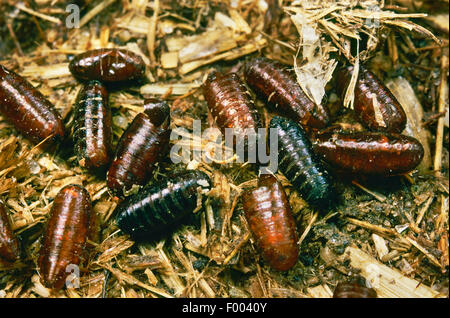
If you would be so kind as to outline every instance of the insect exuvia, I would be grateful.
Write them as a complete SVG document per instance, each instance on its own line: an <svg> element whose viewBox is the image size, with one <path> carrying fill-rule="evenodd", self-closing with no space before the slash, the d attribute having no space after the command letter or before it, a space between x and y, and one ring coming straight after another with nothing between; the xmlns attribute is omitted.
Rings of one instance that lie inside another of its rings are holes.
<svg viewBox="0 0 450 318"><path fill-rule="evenodd" d="M405 129L407 118L405 112L400 104L387 87L371 72L364 67L360 66L354 93L354 103L353 105L355 113L361 122L363 124L371 130L387 132L400 133ZM352 75L354 67L350 66L338 70L336 74L337 89L343 98L346 91Z"/></svg>
<svg viewBox="0 0 450 318"><path fill-rule="evenodd" d="M280 115L288 116L305 127L322 128L328 125L330 121L330 115L327 107L323 105L318 105L309 99L300 86L297 81L294 74L289 71L287 66L283 65L277 61L273 61L263 57L251 59L246 65L244 71L245 80L250 87L261 97L266 101L275 106Z"/></svg>
<svg viewBox="0 0 450 318"><path fill-rule="evenodd" d="M290 205L283 187L279 181L274 176L267 174L262 174L259 179L257 188L245 192L242 197L243 207L248 224L259 248L261 249L263 257L274 269L282 271L288 270L297 263L298 251L297 238L295 224Z"/></svg>
<svg viewBox="0 0 450 318"><path fill-rule="evenodd" d="M421 161L423 157L424 151L420 142L412 137L396 134L392 134L377 132L354 132L350 133L337 131L318 134L313 140L313 145L315 152L319 155L331 166L336 169L355 174L359 174L389 176L397 175L406 173L414 169Z"/></svg>
<svg viewBox="0 0 450 318"><path fill-rule="evenodd" d="M69 65L70 72L77 78L81 80L99 80L105 82L116 82L137 79L143 77L145 70L145 64L142 58L135 53L128 50L113 48L103 48L87 51L76 56L75 56Z"/></svg>
<svg viewBox="0 0 450 318"><path fill-rule="evenodd" d="M278 142L278 170L283 173L286 177L293 185L295 190L297 190L308 203L322 210L328 209L333 202L335 204L336 194L329 174L322 164L320 160L313 151L311 143L302 127L293 121L284 117L274 116L271 121L269 127L277 130Z"/></svg>
<svg viewBox="0 0 450 318"><path fill-rule="evenodd" d="M111 112L108 103L108 93L104 85L98 81L90 81L84 85L78 94L75 105L74 118L74 132L73 137L75 141L75 150L80 166L85 167L89 169L105 167L111 160L112 146L112 125Z"/></svg>
<svg viewBox="0 0 450 318"><path fill-rule="evenodd" d="M124 232L137 239L147 239L157 234L163 233L187 215L195 210L199 201L199 196L209 191L211 187L211 182L208 176L203 172L194 170L190 170L169 178L162 182L144 187L141 191L128 197L116 208L117 216L116 220L119 228Z"/></svg>
<svg viewBox="0 0 450 318"><path fill-rule="evenodd" d="M50 142L56 139L62 139L64 135L64 126L60 115L54 107L41 93L22 77L0 65L0 112L4 117L8 121L20 132L36 144L50 137Z"/></svg>
<svg viewBox="0 0 450 318"><path fill-rule="evenodd" d="M82 259L89 227L89 221L92 209L89 193L86 189L78 185L67 185L60 190L54 199L46 229L43 237L43 241L38 260L40 275L45 286L52 289L57 290L61 289L64 285L67 277L70 273L68 269L69 265L80 265Z"/></svg>
<svg viewBox="0 0 450 318"><path fill-rule="evenodd" d="M107 184L112 193L120 196L122 193L131 189L133 185L145 185L149 179L156 163L160 161L167 153L169 149L169 141L171 130L169 127L170 123L170 106L164 101L153 99L147 99L144 103L145 111L137 115L121 137L116 149L114 159L111 164L107 174Z"/></svg>

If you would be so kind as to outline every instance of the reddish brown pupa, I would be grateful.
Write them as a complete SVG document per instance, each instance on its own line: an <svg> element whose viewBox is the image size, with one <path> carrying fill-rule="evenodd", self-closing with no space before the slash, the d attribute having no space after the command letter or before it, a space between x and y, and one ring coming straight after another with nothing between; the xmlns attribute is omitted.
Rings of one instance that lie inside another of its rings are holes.
<svg viewBox="0 0 450 318"><path fill-rule="evenodd" d="M108 103L108 93L104 85L98 81L90 81L79 91L75 105L74 118L74 130L75 150L80 166L90 169L101 168L105 167L111 161L112 145L112 125L111 112Z"/></svg>
<svg viewBox="0 0 450 318"><path fill-rule="evenodd" d="M376 132L329 132L315 136L313 143L314 151L333 167L339 170L356 174L390 176L404 174L414 169L422 160L424 151L422 146L419 141L412 137L396 134L391 134Z"/></svg>
<svg viewBox="0 0 450 318"><path fill-rule="evenodd" d="M375 290L373 288L369 288L361 285L357 283L338 283L338 284L335 289L333 294L333 298L377 298L377 294Z"/></svg>
<svg viewBox="0 0 450 318"><path fill-rule="evenodd" d="M0 201L0 258L8 262L13 262L17 261L20 257L20 245L18 239L11 228L11 224L6 213L6 211L2 203Z"/></svg>
<svg viewBox="0 0 450 318"><path fill-rule="evenodd" d="M56 139L64 137L64 126L60 115L51 103L35 88L22 77L0 65L0 112L4 117L8 121L19 131L28 138L35 143L39 143L47 138Z"/></svg>
<svg viewBox="0 0 450 318"><path fill-rule="evenodd" d="M327 107L323 105L318 105L309 99L300 86L297 81L294 74L288 70L288 67L276 61L273 61L263 57L253 59L246 63L244 74L246 82L255 92L258 95L278 109L280 115L287 116L301 124L305 128L309 127L318 128L322 128L328 125L330 121L330 115Z"/></svg>
<svg viewBox="0 0 450 318"><path fill-rule="evenodd" d="M361 123L371 130L384 132L401 133L405 128L407 119L406 114L401 105L386 86L371 72L361 65L359 69L358 79L355 87L354 96L354 110ZM345 94L353 72L354 67L351 66L338 70L336 74L337 88L343 99Z"/></svg>
<svg viewBox="0 0 450 318"><path fill-rule="evenodd" d="M107 174L107 184L112 193L119 195L131 189L133 185L145 185L149 179L156 163L162 159L167 154L169 147L169 141L171 130L169 127L170 121L170 107L166 102L153 99L149 99L145 101L145 111L137 115L121 137L117 146L115 156Z"/></svg>
<svg viewBox="0 0 450 318"><path fill-rule="evenodd" d="M297 235L290 205L284 190L280 182L272 175L265 174L260 176L257 188L245 192L242 197L243 207L249 226L259 248L261 249L263 257L274 269L282 271L288 270L294 266L297 261L298 255Z"/></svg>
<svg viewBox="0 0 450 318"><path fill-rule="evenodd" d="M57 290L61 289L64 285L67 277L71 271L69 266L77 266L81 263L88 233L89 224L89 220L92 210L90 198L88 191L81 186L77 185L67 185L59 191L54 200L44 237L38 260L40 275L45 286L52 289Z"/></svg>
<svg viewBox="0 0 450 318"><path fill-rule="evenodd" d="M244 130L249 129L256 132L260 124L258 113L251 98L249 93L237 74L233 73L222 74L214 71L210 73L207 79L203 85L203 94L207 102L210 111L216 123L223 133L225 133L225 129L230 128L234 129L237 134L245 134Z"/></svg>
<svg viewBox="0 0 450 318"><path fill-rule="evenodd" d="M145 64L142 58L135 53L128 50L112 48L103 48L87 51L76 56L75 56L69 65L70 72L77 78L83 80L99 80L105 82L115 82L136 79L143 77L145 70Z"/></svg>

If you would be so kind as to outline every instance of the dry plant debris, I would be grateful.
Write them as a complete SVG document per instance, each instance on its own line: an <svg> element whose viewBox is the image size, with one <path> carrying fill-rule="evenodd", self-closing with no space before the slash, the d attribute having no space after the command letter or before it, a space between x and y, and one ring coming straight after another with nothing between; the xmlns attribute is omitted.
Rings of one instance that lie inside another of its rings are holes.
<svg viewBox="0 0 450 318"><path fill-rule="evenodd" d="M33 146L0 117L0 198L8 208L14 231L20 236L25 254L24 260L14 264L0 264L0 297L331 297L336 284L359 274L372 284L380 297L448 297L449 236L448 201L449 194L448 111L448 1L389 0L345 1L324 0L280 1L279 11L273 12L272 1L259 0L199 1L135 0L52 0L20 1L7 0L0 3L0 63L24 76L51 101L62 115L69 130L72 126L72 105L81 86L69 73L68 64L73 55L91 49L106 47L126 48L140 54L147 65L146 80L111 92L115 144L134 116L142 110L144 97L163 97L171 101L172 129L185 128L192 147L202 150L207 142L197 139L191 130L194 120L201 120L203 129L212 125L200 87L207 73L213 69L239 71L248 57L261 54L293 66L303 91L314 101L327 104L333 112L336 124L347 127L358 125L344 106L352 107L352 84L343 104L334 91L333 72L341 63L365 64L387 83L407 112L410 125L405 132L421 140L426 150L425 159L416 172L390 180L354 179L339 175L337 186L342 199L328 215L321 217L306 204L282 175L277 175L285 187L295 215L300 241L300 254L298 264L286 274L271 270L261 259L243 217L240 196L243 190L256 185L257 171L252 165L229 164L234 158L208 164L194 160L188 163L172 164L169 158L160 164L151 182L156 182L169 172L200 168L211 176L214 186L203 207L193 216L192 221L161 241L148 244L137 244L122 234L114 224L114 209L117 203L107 192L104 176L93 175L77 166L70 137L54 151L46 152ZM35 267L42 232L55 195L64 186L71 183L83 184L91 194L98 230L90 241L79 288L63 290L55 296L41 284ZM65 7L72 3L81 7L80 28L67 28ZM257 107L267 122L271 115L258 100ZM269 25L265 19L267 10L275 17Z"/></svg>

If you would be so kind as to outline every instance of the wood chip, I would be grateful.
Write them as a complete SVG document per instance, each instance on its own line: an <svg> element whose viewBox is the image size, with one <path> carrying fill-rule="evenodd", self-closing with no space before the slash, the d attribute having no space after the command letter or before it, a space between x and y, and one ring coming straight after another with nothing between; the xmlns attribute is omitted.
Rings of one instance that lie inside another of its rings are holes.
<svg viewBox="0 0 450 318"><path fill-rule="evenodd" d="M232 32L226 29L219 29L217 30L209 31L197 36L193 39L186 41L184 46L179 50L179 59L181 63L184 63L196 60L203 59L222 52L230 50L236 47L237 43L233 36Z"/></svg>
<svg viewBox="0 0 450 318"><path fill-rule="evenodd" d="M163 68L167 69L176 68L178 65L178 53L176 52L166 52L161 54L161 64Z"/></svg>
<svg viewBox="0 0 450 318"><path fill-rule="evenodd" d="M23 4L21 3L19 3L15 6L22 11L26 12L39 18L53 23L57 25L61 25L62 23L60 19L35 11L27 7Z"/></svg>
<svg viewBox="0 0 450 318"><path fill-rule="evenodd" d="M101 2L96 6L88 12L81 18L79 27L80 26L81 27L88 23L88 22L102 11L110 5L116 1L117 0L105 0Z"/></svg>
<svg viewBox="0 0 450 318"><path fill-rule="evenodd" d="M441 58L441 72L439 89L438 112L443 113L448 107L449 89L447 79L449 66L448 49L447 51L447 55L443 54ZM436 136L435 156L434 161L434 169L436 177L441 175L442 155L444 132L444 117L439 117L438 122Z"/></svg>
<svg viewBox="0 0 450 318"><path fill-rule="evenodd" d="M386 196L382 195L382 194L372 190L370 190L359 183L355 180L352 180L352 183L357 186L364 191L370 194L378 200L378 201L383 202L387 199Z"/></svg>
<svg viewBox="0 0 450 318"><path fill-rule="evenodd" d="M151 95L163 95L167 93L167 91L171 90L171 95L182 95L186 94L192 90L200 87L202 83L197 83L184 83L162 84L149 84L145 85L140 88L140 93L144 95L146 94Z"/></svg>
<svg viewBox="0 0 450 318"><path fill-rule="evenodd" d="M404 77L399 77L389 81L386 85L402 106L405 111L407 118L407 123L403 134L413 137L419 140L424 149L424 155L421 162L417 168L420 172L424 173L428 172L431 166L431 154L429 142L429 133L425 127L422 124L424 116L422 106L409 82Z"/></svg>
<svg viewBox="0 0 450 318"><path fill-rule="evenodd" d="M385 240L380 236L374 233L372 235L372 239L374 243L379 259L383 260L383 257L389 253L389 249L388 248Z"/></svg>
<svg viewBox="0 0 450 318"><path fill-rule="evenodd" d="M241 47L233 49L227 52L216 55L208 59L197 60L183 64L179 69L179 73L182 75L186 74L200 67L217 61L224 60L233 60L242 56L249 54L258 50L267 45L267 39L260 39L260 40L252 42Z"/></svg>
<svg viewBox="0 0 450 318"><path fill-rule="evenodd" d="M361 270L361 275L369 281L371 285L376 291L379 298L426 298L445 297L434 290L418 281L405 276L396 269L392 269L376 260L376 259L357 248L351 246L347 248L345 253L349 256L351 266L357 269Z"/></svg>
<svg viewBox="0 0 450 318"><path fill-rule="evenodd" d="M407 240L415 247L420 251L435 265L443 269L442 264L429 252L415 240L409 237L406 237L406 241Z"/></svg>
<svg viewBox="0 0 450 318"><path fill-rule="evenodd" d="M307 289L308 294L312 297L315 298L331 298L333 297L333 293L329 287L327 286L329 285L323 284L325 285L320 285L310 288Z"/></svg>
<svg viewBox="0 0 450 318"><path fill-rule="evenodd" d="M162 289L151 286L140 281L131 275L125 273L119 270L106 265L101 266L109 270L118 280L123 281L131 285L136 285L145 289L153 293L166 298L173 298L173 296L168 294L163 290Z"/></svg>

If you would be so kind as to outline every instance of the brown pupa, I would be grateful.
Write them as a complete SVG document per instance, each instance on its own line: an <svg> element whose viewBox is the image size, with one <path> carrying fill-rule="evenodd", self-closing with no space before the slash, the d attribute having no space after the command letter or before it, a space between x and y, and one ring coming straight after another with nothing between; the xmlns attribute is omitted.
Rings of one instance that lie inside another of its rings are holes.
<svg viewBox="0 0 450 318"><path fill-rule="evenodd" d="M48 138L50 143L55 140L64 138L64 126L60 115L54 107L41 93L22 77L0 65L0 112L8 122L9 122L21 133L35 143L39 143Z"/></svg>
<svg viewBox="0 0 450 318"><path fill-rule="evenodd" d="M83 254L88 233L90 216L92 212L92 208L89 194L87 190L81 186L77 185L67 185L59 191L54 200L46 230L43 237L43 241L38 260L39 270L41 278L45 286L54 290L59 290L64 286L67 277L70 273L70 266L79 266L82 260Z"/></svg>
<svg viewBox="0 0 450 318"><path fill-rule="evenodd" d="M360 66L354 93L354 110L361 123L371 130L376 131L396 133L401 133L405 128L407 119L406 114L401 105L386 86L371 72L364 67ZM337 89L343 98L346 91L354 69L353 65L348 67L339 69L336 74Z"/></svg>
<svg viewBox="0 0 450 318"><path fill-rule="evenodd" d="M294 218L293 219L291 208L284 189L279 181L274 176L267 174L262 174L259 179L257 188L245 192L242 197L244 211L251 231L259 248L261 249L263 257L274 269L282 271L288 270L294 266L297 261L299 252L297 242L297 237Z"/></svg>

